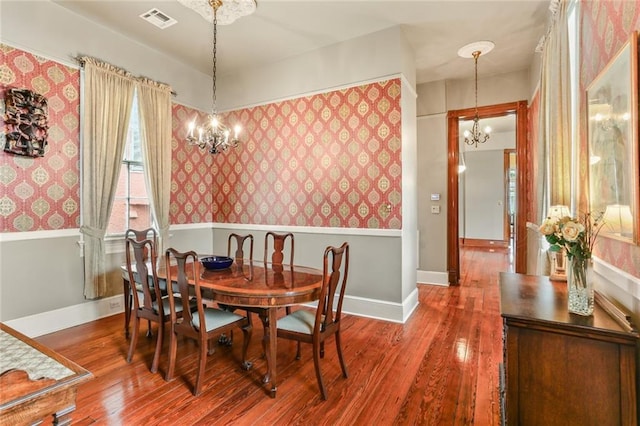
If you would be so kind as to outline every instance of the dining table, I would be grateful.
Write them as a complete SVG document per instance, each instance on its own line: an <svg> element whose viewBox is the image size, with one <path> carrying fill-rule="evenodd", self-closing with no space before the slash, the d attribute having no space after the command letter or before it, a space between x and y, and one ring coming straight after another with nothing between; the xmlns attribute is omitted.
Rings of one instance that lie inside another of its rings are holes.
<svg viewBox="0 0 640 426"><path fill-rule="evenodd" d="M263 378L263 383L270 385L270 396L275 399L277 390L276 356L277 352L277 317L279 308L311 302L319 299L324 275L321 270L306 266L273 264L269 262L255 261L244 259L235 259L230 267L217 270L206 269L201 262L197 262L196 271L202 292L219 304L242 308L261 308L256 310L264 328L263 344L267 361L267 371ZM166 262L158 260L157 276L161 280L167 280L168 276ZM171 264L168 269L172 277L176 276L176 265ZM195 284L194 277L188 276L189 282ZM187 264L187 272L192 270Z"/></svg>

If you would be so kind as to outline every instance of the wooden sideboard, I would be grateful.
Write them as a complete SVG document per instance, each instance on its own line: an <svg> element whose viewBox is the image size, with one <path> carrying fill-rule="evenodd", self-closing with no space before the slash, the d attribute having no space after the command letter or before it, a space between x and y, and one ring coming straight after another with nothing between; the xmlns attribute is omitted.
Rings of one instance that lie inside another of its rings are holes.
<svg viewBox="0 0 640 426"><path fill-rule="evenodd" d="M27 425L38 424L46 420L46 424L64 425L70 423L70 413L74 410L78 385L93 377L90 372L4 324L0 323L0 425Z"/></svg>
<svg viewBox="0 0 640 426"><path fill-rule="evenodd" d="M597 294L594 316L585 317L567 313L566 282L549 281L548 277L506 273L500 273L500 298L503 323L504 361L501 367L501 393L503 422L509 425L563 425L637 425L637 359L638 333L629 319L606 299Z"/></svg>

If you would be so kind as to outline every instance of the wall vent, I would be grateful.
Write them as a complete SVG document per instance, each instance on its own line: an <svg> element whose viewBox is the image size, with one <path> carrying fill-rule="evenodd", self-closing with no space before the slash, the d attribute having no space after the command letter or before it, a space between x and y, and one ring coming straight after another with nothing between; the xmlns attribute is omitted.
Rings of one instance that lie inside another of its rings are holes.
<svg viewBox="0 0 640 426"><path fill-rule="evenodd" d="M149 22L159 28L162 29L168 28L169 26L174 25L177 21L156 8L154 8L138 16Z"/></svg>

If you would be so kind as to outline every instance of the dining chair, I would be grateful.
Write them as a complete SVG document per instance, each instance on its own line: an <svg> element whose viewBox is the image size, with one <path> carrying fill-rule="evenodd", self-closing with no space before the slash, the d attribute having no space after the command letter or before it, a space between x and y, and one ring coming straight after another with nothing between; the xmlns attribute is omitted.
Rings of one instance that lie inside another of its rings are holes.
<svg viewBox="0 0 640 426"><path fill-rule="evenodd" d="M265 235L264 254L264 264L268 263L269 259L268 255L270 246L273 245L273 250L271 253L271 264L274 271L281 272L283 271L283 265L286 242L290 240L289 251L290 254L289 265L293 266L294 262L294 233L285 233L283 234L271 232L267 232ZM285 309L287 314L291 314L291 309L288 305Z"/></svg>
<svg viewBox="0 0 640 426"><path fill-rule="evenodd" d="M246 361L246 355L251 336L252 328L251 320L247 317L228 311L203 305L199 279L198 262L198 255L193 251L182 253L170 247L166 252L166 266L171 264L172 257L177 265L176 272L168 273L168 281L177 283L178 292L182 298L187 297L190 293L190 285L189 280L192 280L196 298L197 310L192 313L188 310L179 315L177 297L170 291L169 298L171 333L169 351L169 365L165 379L170 382L173 378L177 353L177 339L180 335L197 341L199 346L199 361L193 393L197 397L201 392L207 356L212 354L213 350L208 350L212 341L222 333L230 331L237 326L243 330L244 338L242 352L242 368L249 369L252 364Z"/></svg>
<svg viewBox="0 0 640 426"><path fill-rule="evenodd" d="M300 343L310 343L313 347L313 357L316 375L323 399L327 400L327 391L320 370L320 358L324 358L324 344L326 339L334 335L339 359L344 377L348 378L348 374L341 347L340 324L343 300L347 283L349 260L349 246L346 241L339 247L327 247L323 256L323 282L317 308L314 312L305 309L301 309L285 316L277 321L277 337L297 341L298 345L295 359L300 359ZM335 294L339 291L337 306L334 313Z"/></svg>
<svg viewBox="0 0 640 426"><path fill-rule="evenodd" d="M249 261L253 262L254 238L252 234L242 235L234 233L231 233L228 238L227 254L228 258L232 256L231 251L233 242L235 241L235 245L234 260L237 265L242 265L245 259L244 248L246 240L250 241L249 256ZM219 338L218 343L224 345L231 346L233 341L233 330L231 330L228 338L224 333ZM219 308L232 312L239 308L238 307L218 303Z"/></svg>
<svg viewBox="0 0 640 426"><path fill-rule="evenodd" d="M123 292L125 312L125 337L129 338L129 327L133 300L131 292L132 290L130 281L128 279L128 275L125 270L123 277ZM125 231L125 245L127 238L133 238L139 242L147 239L151 239L154 249L157 249L157 231L153 228L149 228L142 230L138 230L130 228ZM149 324L147 334L148 338L152 336L151 327L150 322ZM145 260L149 257L148 249L144 254ZM139 287L138 290L142 290Z"/></svg>
<svg viewBox="0 0 640 426"><path fill-rule="evenodd" d="M164 330L164 325L169 319L169 308L167 296L162 294L157 274L157 256L153 240L147 239L138 241L133 238L126 238L126 261L127 271L132 290L131 295L133 302L133 329L126 361L131 362L134 350L137 345L140 319L146 319L150 322L158 323L157 341L153 359L150 369L153 373L157 372L163 342ZM182 315L183 306L181 300L175 302L177 315ZM190 307L194 307L195 303L191 302ZM185 300L189 300L188 296Z"/></svg>
<svg viewBox="0 0 640 426"><path fill-rule="evenodd" d="M250 240L249 259L251 261L253 261L253 256L254 238L252 234L240 235L235 233L231 233L228 238L227 256L231 257L232 242L235 241L236 250L234 254L234 258L237 263L245 258L244 249L244 245L247 240Z"/></svg>
<svg viewBox="0 0 640 426"><path fill-rule="evenodd" d="M268 256L270 247L273 246L273 249L270 260L273 265L282 266L284 259L285 245L287 241L290 241L289 250L290 256L289 265L293 265L294 259L294 233L285 233L283 234L271 232L267 232L265 235L264 254L264 261L265 263L269 262L269 256Z"/></svg>

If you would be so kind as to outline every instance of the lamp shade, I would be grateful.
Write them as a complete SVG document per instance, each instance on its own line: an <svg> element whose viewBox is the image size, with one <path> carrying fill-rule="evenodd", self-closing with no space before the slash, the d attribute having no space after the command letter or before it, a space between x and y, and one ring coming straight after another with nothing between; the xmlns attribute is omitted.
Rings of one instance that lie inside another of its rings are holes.
<svg viewBox="0 0 640 426"><path fill-rule="evenodd" d="M562 219L560 218L571 216L570 210L569 210L568 206L564 205L554 205L549 208L547 216L552 219Z"/></svg>
<svg viewBox="0 0 640 426"><path fill-rule="evenodd" d="M613 204L606 207L603 219L606 232L622 236L628 236L632 235L633 229L633 220L631 210L629 205L625 205Z"/></svg>

